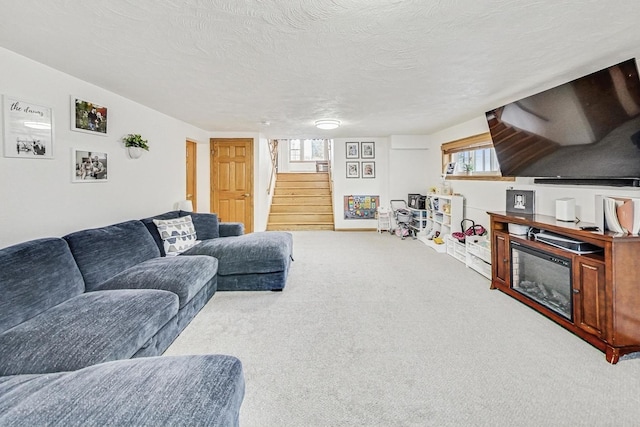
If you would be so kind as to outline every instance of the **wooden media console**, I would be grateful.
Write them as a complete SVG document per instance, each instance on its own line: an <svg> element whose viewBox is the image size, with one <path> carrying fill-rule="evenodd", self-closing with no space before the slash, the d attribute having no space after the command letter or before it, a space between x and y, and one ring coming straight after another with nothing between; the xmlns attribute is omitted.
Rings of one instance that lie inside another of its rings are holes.
<svg viewBox="0 0 640 427"><path fill-rule="evenodd" d="M613 364L617 363L621 355L640 351L640 236L625 235L599 231L593 232L581 230L579 226L588 224L557 221L554 217L542 215L517 215L501 212L489 212L490 217L492 249L492 269L491 288L502 291L549 318L605 353L606 360ZM517 247L527 248L532 253L543 252L552 260L566 267L568 288L563 296L555 290L530 282L527 286L540 286L540 294L558 296L558 303L546 304L543 299L522 291L523 286L518 280L520 258L513 259L514 254L518 258ZM509 234L509 224L524 225L533 229L546 231L596 247L596 253L578 253L536 240L531 234L517 235Z"/></svg>

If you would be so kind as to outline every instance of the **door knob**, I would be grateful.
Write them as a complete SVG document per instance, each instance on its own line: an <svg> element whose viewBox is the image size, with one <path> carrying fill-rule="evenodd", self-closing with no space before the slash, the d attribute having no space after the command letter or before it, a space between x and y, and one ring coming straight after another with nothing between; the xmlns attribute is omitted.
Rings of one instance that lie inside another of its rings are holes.
<svg viewBox="0 0 640 427"><path fill-rule="evenodd" d="M251 195L248 193L246 193L241 196L245 197L249 197Z"/></svg>

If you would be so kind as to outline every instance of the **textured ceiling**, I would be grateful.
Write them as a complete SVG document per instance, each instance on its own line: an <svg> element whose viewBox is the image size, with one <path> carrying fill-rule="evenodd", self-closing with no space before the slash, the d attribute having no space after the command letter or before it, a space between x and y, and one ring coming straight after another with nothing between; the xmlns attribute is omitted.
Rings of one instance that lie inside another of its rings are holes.
<svg viewBox="0 0 640 427"><path fill-rule="evenodd" d="M383 136L395 134L427 134L480 115L491 108L640 54L639 0L526 0L219 0L22 0L4 1L0 9L0 46L209 131L259 131L270 137L303 136ZM323 117L341 119L343 126L333 131L317 131L312 122Z"/></svg>

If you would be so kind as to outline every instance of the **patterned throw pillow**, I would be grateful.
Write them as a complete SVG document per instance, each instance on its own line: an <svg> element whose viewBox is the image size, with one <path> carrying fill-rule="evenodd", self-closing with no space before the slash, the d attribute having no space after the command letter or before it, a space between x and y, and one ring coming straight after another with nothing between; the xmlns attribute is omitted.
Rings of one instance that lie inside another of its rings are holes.
<svg viewBox="0 0 640 427"><path fill-rule="evenodd" d="M195 229L190 215L175 219L161 220L153 219L163 242L166 255L177 255L183 252L197 244Z"/></svg>

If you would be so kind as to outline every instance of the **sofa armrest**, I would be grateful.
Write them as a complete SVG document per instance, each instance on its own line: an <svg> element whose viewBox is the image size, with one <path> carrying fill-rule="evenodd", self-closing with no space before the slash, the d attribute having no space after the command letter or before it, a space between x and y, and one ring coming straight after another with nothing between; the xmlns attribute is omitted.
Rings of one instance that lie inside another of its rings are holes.
<svg viewBox="0 0 640 427"><path fill-rule="evenodd" d="M244 234L244 224L239 222L229 222L225 223L219 223L219 231L220 237L239 236Z"/></svg>

